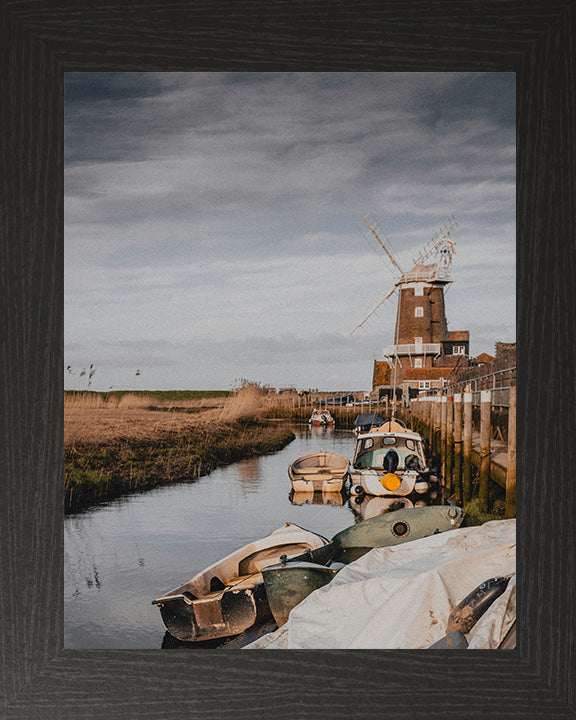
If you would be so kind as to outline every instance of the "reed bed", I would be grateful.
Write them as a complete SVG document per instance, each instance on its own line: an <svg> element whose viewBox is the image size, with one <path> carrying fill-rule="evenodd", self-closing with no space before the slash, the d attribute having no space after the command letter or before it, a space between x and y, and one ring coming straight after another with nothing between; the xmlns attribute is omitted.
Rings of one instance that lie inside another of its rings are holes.
<svg viewBox="0 0 576 720"><path fill-rule="evenodd" d="M162 484L193 481L218 466L249 457L277 451L294 439L294 434L283 424L272 424L261 418L262 403L257 394L248 389L214 403L202 399L185 401L195 405L175 407L170 400L160 401L144 396L125 396L105 399L89 395L65 398L65 507L67 512L73 512L124 494L146 490Z"/></svg>

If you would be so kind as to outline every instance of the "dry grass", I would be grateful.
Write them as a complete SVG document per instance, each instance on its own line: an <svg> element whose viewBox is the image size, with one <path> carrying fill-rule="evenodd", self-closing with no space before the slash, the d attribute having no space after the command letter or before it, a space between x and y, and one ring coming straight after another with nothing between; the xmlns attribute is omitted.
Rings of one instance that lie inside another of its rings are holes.
<svg viewBox="0 0 576 720"><path fill-rule="evenodd" d="M162 402L150 397L133 395L125 395L121 397L112 396L105 400L101 395L78 394L64 399L64 434L65 446L73 446L77 444L98 444L120 439L131 440L149 440L172 433L184 433L202 423L217 421L224 400L217 398L208 400L166 401Z"/></svg>
<svg viewBox="0 0 576 720"><path fill-rule="evenodd" d="M218 416L220 420L228 422L234 420L252 420L262 415L264 408L267 403L266 395L256 387L252 386L247 386L241 388L227 399Z"/></svg>
<svg viewBox="0 0 576 720"><path fill-rule="evenodd" d="M284 425L267 425L254 416L262 406L252 392L240 392L228 402L220 401L220 408L202 400L197 401L184 410L181 403L176 411L171 403L150 405L146 397L129 397L109 403L93 397L73 397L65 403L65 505L67 513L128 493L145 490L160 484L192 481L218 466L249 457L279 450L295 437Z"/></svg>

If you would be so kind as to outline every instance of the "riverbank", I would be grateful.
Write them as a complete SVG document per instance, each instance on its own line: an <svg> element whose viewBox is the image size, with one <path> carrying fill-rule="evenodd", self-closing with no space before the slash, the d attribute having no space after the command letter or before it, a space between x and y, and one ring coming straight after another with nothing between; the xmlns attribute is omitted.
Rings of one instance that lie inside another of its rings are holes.
<svg viewBox="0 0 576 720"><path fill-rule="evenodd" d="M216 468L245 458L276 452L293 440L295 436L284 423L270 423L256 415L249 398L240 394L232 400L208 399L176 407L156 402L151 406L149 398L126 397L120 402L103 402L101 397L76 397L65 402L65 473L64 493L66 513L75 512L126 494L148 490L158 486L181 482L191 482Z"/></svg>

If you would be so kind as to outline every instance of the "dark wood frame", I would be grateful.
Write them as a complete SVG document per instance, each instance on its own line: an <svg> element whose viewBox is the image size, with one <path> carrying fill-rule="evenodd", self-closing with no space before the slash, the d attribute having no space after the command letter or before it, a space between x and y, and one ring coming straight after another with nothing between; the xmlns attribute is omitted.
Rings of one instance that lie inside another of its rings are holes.
<svg viewBox="0 0 576 720"><path fill-rule="evenodd" d="M0 676L0 718L225 718L425 718L554 718L575 717L574 594L569 590L574 562L574 309L574 249L565 244L574 237L575 216L575 5L568 0L383 0L377 4L283 0L194 3L190 0L112 0L101 4L80 0L6 0L2 6L2 72L0 168L1 337L2 385L0 496ZM510 652L345 651L295 652L63 651L62 646L62 459L63 333L62 72L75 70L434 71L456 70L513 71L518 78L518 344L519 646Z"/></svg>

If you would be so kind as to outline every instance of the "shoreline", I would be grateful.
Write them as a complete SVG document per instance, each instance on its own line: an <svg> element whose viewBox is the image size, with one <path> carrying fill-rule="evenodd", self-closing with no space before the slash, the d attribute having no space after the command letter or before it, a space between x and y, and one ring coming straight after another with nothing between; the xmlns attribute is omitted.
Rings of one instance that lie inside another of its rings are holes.
<svg viewBox="0 0 576 720"><path fill-rule="evenodd" d="M122 496L181 482L193 482L218 467L251 457L279 451L294 439L295 435L286 425L251 419L237 419L227 421L201 420L177 430L155 429L144 434L88 441L79 441L65 443L64 472L65 477L64 490L65 514L75 513Z"/></svg>

